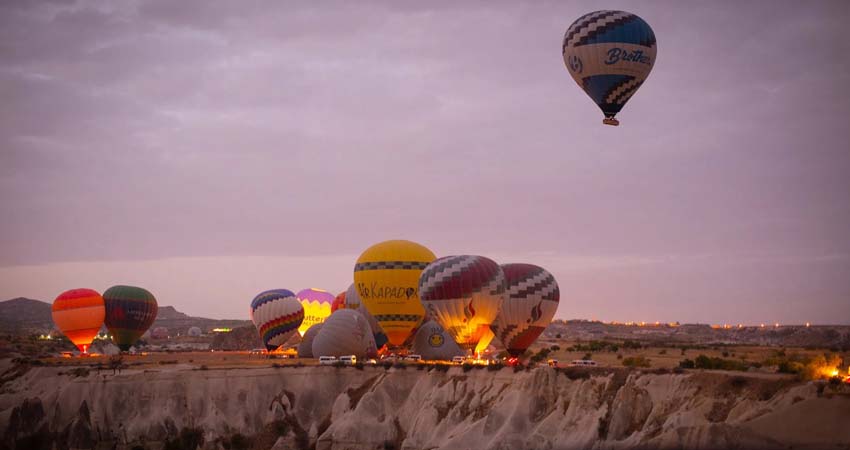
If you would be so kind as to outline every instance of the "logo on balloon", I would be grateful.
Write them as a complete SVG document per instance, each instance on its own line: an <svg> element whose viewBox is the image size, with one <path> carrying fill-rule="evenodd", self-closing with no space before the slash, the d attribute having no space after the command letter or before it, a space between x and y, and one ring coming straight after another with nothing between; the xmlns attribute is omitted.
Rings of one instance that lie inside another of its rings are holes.
<svg viewBox="0 0 850 450"><path fill-rule="evenodd" d="M571 56L570 56L568 61L570 69L574 72L579 73L579 74L582 72L583 68L583 64L581 60L581 59L574 55L573 55Z"/></svg>
<svg viewBox="0 0 850 450"><path fill-rule="evenodd" d="M527 324L528 323L534 322L540 319L542 315L542 301L532 308L531 312L531 316L529 320L527 320Z"/></svg>
<svg viewBox="0 0 850 450"><path fill-rule="evenodd" d="M464 322L471 320L474 316L476 312L472 305L472 301L470 299L470 301L464 308L464 313L465 317Z"/></svg>
<svg viewBox="0 0 850 450"><path fill-rule="evenodd" d="M637 50L630 52L624 49L615 47L608 50L607 54L608 58L605 62L606 65L611 65L621 61L629 61L649 65L651 64L650 57L645 55L642 50Z"/></svg>
<svg viewBox="0 0 850 450"><path fill-rule="evenodd" d="M439 333L434 333L429 336L428 341L429 345L436 348L441 347L444 343L444 337Z"/></svg>

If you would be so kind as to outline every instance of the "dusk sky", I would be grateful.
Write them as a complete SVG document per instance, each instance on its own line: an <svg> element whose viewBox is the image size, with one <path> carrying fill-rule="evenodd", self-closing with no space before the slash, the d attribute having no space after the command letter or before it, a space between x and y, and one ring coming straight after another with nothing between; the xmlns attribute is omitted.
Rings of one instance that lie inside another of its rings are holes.
<svg viewBox="0 0 850 450"><path fill-rule="evenodd" d="M65 289L130 284L147 287L162 304L202 317L247 319L250 299L262 289L320 287L338 293L350 285L355 259L368 246L387 239L409 239L427 246L438 255L482 254L499 262L533 262L553 272L561 287L558 318L717 323L850 323L850 2L749 1L745 2L420 2L222 2L162 1L0 1L0 300L21 296L51 301ZM640 15L656 32L659 53L652 74L620 114L620 127L603 126L601 112L568 75L560 52L564 31L580 15L598 9L622 9Z"/></svg>

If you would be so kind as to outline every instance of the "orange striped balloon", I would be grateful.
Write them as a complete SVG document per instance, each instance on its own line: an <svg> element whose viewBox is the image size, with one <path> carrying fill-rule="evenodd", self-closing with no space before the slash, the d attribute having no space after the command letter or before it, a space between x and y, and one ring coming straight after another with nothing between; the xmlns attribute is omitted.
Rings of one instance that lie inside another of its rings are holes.
<svg viewBox="0 0 850 450"><path fill-rule="evenodd" d="M84 353L87 353L88 349L104 322L105 316L105 307L103 297L97 292L90 289L81 288L65 291L57 297L52 306L52 317L55 324L66 337Z"/></svg>

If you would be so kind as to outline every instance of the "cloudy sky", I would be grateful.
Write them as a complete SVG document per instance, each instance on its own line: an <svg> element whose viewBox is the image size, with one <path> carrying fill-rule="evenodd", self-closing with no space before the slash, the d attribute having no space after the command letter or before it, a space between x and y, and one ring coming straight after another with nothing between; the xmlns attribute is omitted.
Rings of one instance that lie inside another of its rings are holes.
<svg viewBox="0 0 850 450"><path fill-rule="evenodd" d="M370 244L395 237L416 240L440 255L468 253L488 255L500 262L533 262L552 270L561 285L562 300L557 317L716 323L850 323L850 41L846 36L850 5L846 2L528 2L409 2L403 6L395 2L198 2L155 1L7 1L0 3L0 299L22 296L50 301L67 288L134 284L150 288L160 302L197 316L247 318L250 299L263 289L317 287L340 292L351 282L354 260ZM620 115L621 127L602 126L600 113L569 76L560 55L561 37L574 18L601 7L634 11L652 26L659 40L658 60L650 77Z"/></svg>

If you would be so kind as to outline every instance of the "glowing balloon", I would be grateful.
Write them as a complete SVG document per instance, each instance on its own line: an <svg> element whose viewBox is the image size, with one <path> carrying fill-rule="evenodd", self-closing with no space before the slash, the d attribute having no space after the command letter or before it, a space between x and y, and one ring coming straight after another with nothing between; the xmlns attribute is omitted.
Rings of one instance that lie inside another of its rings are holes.
<svg viewBox="0 0 850 450"><path fill-rule="evenodd" d="M627 12L603 10L590 13L579 18L566 31L562 45L563 58L570 75L603 112L605 116L603 123L611 125L620 124L614 117L644 82L652 69L656 59L656 38L650 26L638 16Z"/></svg>
<svg viewBox="0 0 850 450"><path fill-rule="evenodd" d="M495 322L491 327L511 355L517 357L529 348L549 324L557 311L560 294L558 284L553 275L541 267L529 264L506 264L502 266L507 284L507 297Z"/></svg>
<svg viewBox="0 0 850 450"><path fill-rule="evenodd" d="M104 292L103 297L105 305L105 323L112 337L114 343L123 351L127 351L150 327L156 319L158 308L155 297L148 291L140 287L126 286L112 286Z"/></svg>
<svg viewBox="0 0 850 450"><path fill-rule="evenodd" d="M374 245L363 252L357 261L354 270L354 280L361 302L377 321L387 336L390 343L394 346L401 346L422 321L425 313L418 295L418 281L421 272L436 256L425 247L414 242L403 240L391 240Z"/></svg>
<svg viewBox="0 0 850 450"><path fill-rule="evenodd" d="M250 316L258 331L263 343L269 351L273 351L294 335L304 319L304 308L294 293L286 289L276 289L263 292L257 295L251 303Z"/></svg>
<svg viewBox="0 0 850 450"><path fill-rule="evenodd" d="M353 355L359 358L376 356L376 346L366 319L359 312L348 309L342 309L335 312L326 319L317 335L313 338L312 347L312 353L314 357L327 356L340 356Z"/></svg>
<svg viewBox="0 0 850 450"><path fill-rule="evenodd" d="M63 292L56 298L52 306L52 319L61 332L83 353L87 353L88 349L104 322L105 316L104 298L94 290L81 288Z"/></svg>
<svg viewBox="0 0 850 450"><path fill-rule="evenodd" d="M323 322L331 313L331 306L335 298L332 294L324 290L315 288L310 288L299 291L297 297L304 309L304 318L302 323L298 329L299 334L303 337L306 330L315 324Z"/></svg>
<svg viewBox="0 0 850 450"><path fill-rule="evenodd" d="M495 337L495 333L491 329L487 329L483 334L481 338L474 349L474 353L479 354L484 352L489 346Z"/></svg>
<svg viewBox="0 0 850 450"><path fill-rule="evenodd" d="M460 347L468 351L473 351L497 316L505 297L505 277L499 265L490 259L480 256L462 255L440 258L433 262L422 272L419 283L419 289L422 302L428 312L453 338Z"/></svg>

